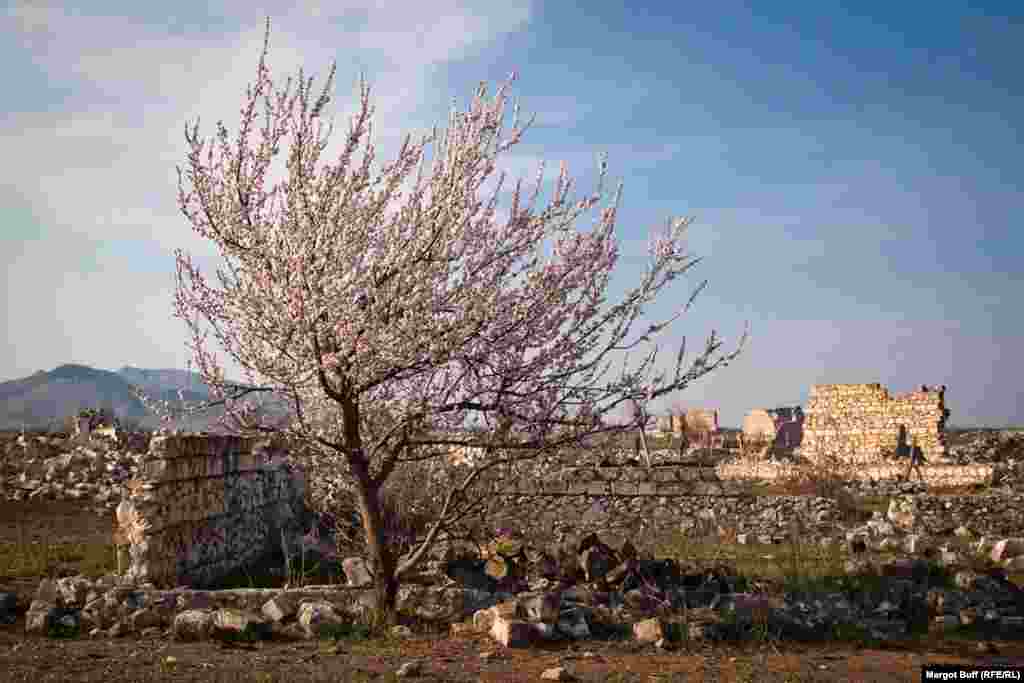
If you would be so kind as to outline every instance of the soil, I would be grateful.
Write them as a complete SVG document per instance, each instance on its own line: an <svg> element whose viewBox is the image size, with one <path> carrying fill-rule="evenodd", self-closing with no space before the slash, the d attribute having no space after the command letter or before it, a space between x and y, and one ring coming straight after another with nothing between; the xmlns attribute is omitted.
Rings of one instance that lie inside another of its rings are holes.
<svg viewBox="0 0 1024 683"><path fill-rule="evenodd" d="M15 625L0 627L0 658L4 681L93 681L107 683L111 681L330 681L387 680L401 665L414 659L424 662L420 680L432 681L504 683L538 681L544 669L563 666L579 681L769 681L773 682L824 681L920 681L922 664L1024 665L1024 643L994 643L997 654L978 655L975 643L953 641L887 649L861 649L845 644L716 645L665 653L630 643L587 642L519 650L501 648L484 636L452 638L433 636L381 641L220 643L213 641L183 644L166 638L143 638L58 640L25 635L23 618ZM485 659L480 653L494 653Z"/></svg>
<svg viewBox="0 0 1024 683"><path fill-rule="evenodd" d="M254 681L387 681L404 662L422 661L421 681L500 682L538 681L544 670L562 665L580 681L789 681L920 681L922 664L1009 665L1024 668L1024 641L1000 641L985 643L960 639L924 638L867 650L850 643L805 644L788 642L692 645L670 653L627 641L589 641L543 645L520 650L502 648L486 636L452 637L424 634L407 639L320 641L217 642L181 643L165 636L147 637L54 639L25 633L25 612L41 577L0 577L0 590L18 594L18 620L13 624L0 626L0 681L98 681ZM0 502L0 544L50 540L110 542L110 520L88 512L80 502ZM52 568L59 576L77 573L72 559Z"/></svg>

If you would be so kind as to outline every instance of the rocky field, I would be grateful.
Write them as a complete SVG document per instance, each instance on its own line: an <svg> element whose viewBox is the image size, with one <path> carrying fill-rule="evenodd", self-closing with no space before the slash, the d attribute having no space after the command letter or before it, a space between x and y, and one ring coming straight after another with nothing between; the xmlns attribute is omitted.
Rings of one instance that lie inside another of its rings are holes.
<svg viewBox="0 0 1024 683"><path fill-rule="evenodd" d="M829 491L755 491L749 501L720 506L713 501L623 500L494 501L484 516L494 529L482 544L442 543L417 577L401 589L402 625L387 633L369 628L366 563L312 529L291 566L332 567L345 585L317 586L296 576L285 591L282 578L212 591L125 584L118 579L110 532L120 482L131 477L145 451L145 437L113 442L12 435L3 440L0 579L0 649L12 680L345 680L384 680L397 677L460 681L593 680L919 680L924 661L1024 666L1024 590L1020 588L1024 559L1019 493L1014 481L1023 450L1017 434L978 432L953 438L949 456L959 462L996 462L1007 475L988 491L925 493L911 485L876 487L829 497Z"/></svg>

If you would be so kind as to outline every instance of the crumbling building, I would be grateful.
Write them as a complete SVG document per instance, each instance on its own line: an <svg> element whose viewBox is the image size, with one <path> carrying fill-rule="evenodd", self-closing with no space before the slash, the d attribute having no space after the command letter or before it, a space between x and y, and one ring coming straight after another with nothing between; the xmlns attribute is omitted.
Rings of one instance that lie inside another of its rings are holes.
<svg viewBox="0 0 1024 683"><path fill-rule="evenodd" d="M945 455L945 424L949 414L944 404L945 386L938 388L923 386L919 390L893 396L880 383L868 384L826 384L813 386L810 393L803 429L801 454L812 461L833 461L851 465L873 464L908 447L916 447L926 460L942 460ZM900 444L901 434L907 443Z"/></svg>

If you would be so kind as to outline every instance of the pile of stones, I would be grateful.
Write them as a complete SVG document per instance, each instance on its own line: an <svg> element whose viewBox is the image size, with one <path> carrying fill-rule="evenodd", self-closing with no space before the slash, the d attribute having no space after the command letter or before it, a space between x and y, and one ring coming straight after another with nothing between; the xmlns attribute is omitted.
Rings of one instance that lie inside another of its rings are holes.
<svg viewBox="0 0 1024 683"><path fill-rule="evenodd" d="M947 447L947 459L956 465L971 464L994 464L994 483L1000 487L1019 491L1024 485L1024 433L1013 430L985 431L980 430L956 435L956 442Z"/></svg>
<svg viewBox="0 0 1024 683"><path fill-rule="evenodd" d="M148 451L149 435L140 433L122 436L115 440L104 436L86 436L70 437L35 435L10 435L0 443L0 496L8 500L77 500L92 504L93 510L100 515L111 512L121 500L121 484L135 476Z"/></svg>
<svg viewBox="0 0 1024 683"><path fill-rule="evenodd" d="M918 627L950 630L972 625L1000 635L1024 631L1024 591L1007 578L1007 571L1024 571L1024 538L1002 539L993 544L981 539L967 553L947 545L938 547L914 530L914 509L898 499L886 514L847 534L848 558L842 571L848 577L874 577L869 591L863 582L848 584L849 589L815 593L788 591L774 584L741 577L724 565L701 567L643 555L628 541L615 549L595 534L545 547L533 546L508 529L480 550L461 542L440 542L422 571L402 585L398 599L399 612L447 626L452 635L485 632L504 647L524 647L550 639L629 638L667 648L679 640L734 638L757 628L780 638L812 639L851 628L875 639L891 639ZM27 632L54 635L78 633L114 638L136 633L188 640L225 637L286 638L324 638L367 615L373 604L372 576L365 560L352 556L340 561L348 586L311 586L270 590L252 589L205 591L182 587L162 591L151 584L133 584L111 575L93 581L80 576L43 580L26 613ZM12 594L0 594L0 621L12 622L17 605ZM328 561L335 558L310 556L309 561Z"/></svg>

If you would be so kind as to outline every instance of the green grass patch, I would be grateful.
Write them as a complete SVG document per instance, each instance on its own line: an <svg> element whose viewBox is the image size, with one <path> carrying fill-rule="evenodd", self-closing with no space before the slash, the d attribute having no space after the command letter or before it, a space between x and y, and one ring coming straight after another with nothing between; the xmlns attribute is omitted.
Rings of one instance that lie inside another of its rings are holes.
<svg viewBox="0 0 1024 683"><path fill-rule="evenodd" d="M367 624L363 624L356 622L345 622L345 623L325 625L321 627L320 636L320 640L331 641L366 641L370 639L372 634L372 627Z"/></svg>
<svg viewBox="0 0 1024 683"><path fill-rule="evenodd" d="M846 544L841 542L825 546L805 541L809 534L797 527L784 542L777 544L752 543L737 544L733 533L731 539L717 535L695 538L678 531L672 532L656 540L653 546L654 556L673 558L682 565L696 565L699 569L725 565L748 582L755 580L765 581L781 592L807 595L839 592L852 596L868 594L883 595L887 579L872 573L852 576L847 574L845 564L852 556ZM926 575L918 577L932 587L955 588L952 572L935 562L928 562ZM957 544L961 557L981 570L985 569L985 559L972 554L970 541L962 540ZM899 556L900 553L871 551L870 556L875 567Z"/></svg>
<svg viewBox="0 0 1024 683"><path fill-rule="evenodd" d="M53 577L81 574L90 578L97 578L105 574L115 573L117 569L115 547L110 544L27 542L21 541L12 543L0 543L0 577L16 578Z"/></svg>

